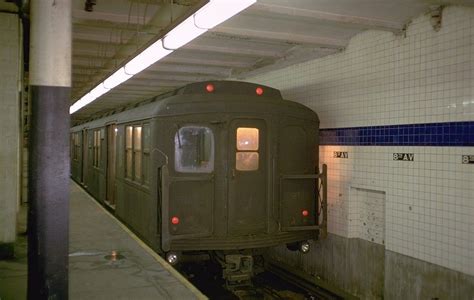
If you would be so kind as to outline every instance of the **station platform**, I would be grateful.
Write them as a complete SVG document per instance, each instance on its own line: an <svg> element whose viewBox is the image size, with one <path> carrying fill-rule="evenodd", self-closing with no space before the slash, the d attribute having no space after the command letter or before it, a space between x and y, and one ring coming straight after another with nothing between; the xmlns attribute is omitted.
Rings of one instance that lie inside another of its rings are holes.
<svg viewBox="0 0 474 300"><path fill-rule="evenodd" d="M207 299L203 294L151 249L147 246L75 183L71 181L70 220L69 277L69 299ZM0 261L0 300L26 299L26 249L16 249L21 256L12 261ZM26 248L24 240L16 246Z"/></svg>

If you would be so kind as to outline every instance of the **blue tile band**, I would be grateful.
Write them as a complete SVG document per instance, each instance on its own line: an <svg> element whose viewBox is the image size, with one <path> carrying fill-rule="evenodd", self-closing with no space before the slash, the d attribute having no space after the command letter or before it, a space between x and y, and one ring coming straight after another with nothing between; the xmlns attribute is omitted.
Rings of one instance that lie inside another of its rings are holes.
<svg viewBox="0 0 474 300"><path fill-rule="evenodd" d="M357 127L339 128L320 129L320 145L337 145L360 146L474 146L474 121L468 122L457 122L435 123L394 125L380 126Z"/></svg>

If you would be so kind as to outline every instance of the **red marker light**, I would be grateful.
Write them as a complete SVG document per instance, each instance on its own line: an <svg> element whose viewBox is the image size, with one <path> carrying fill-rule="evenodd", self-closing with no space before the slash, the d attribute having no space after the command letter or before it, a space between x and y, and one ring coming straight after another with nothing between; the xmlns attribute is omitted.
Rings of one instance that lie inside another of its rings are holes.
<svg viewBox="0 0 474 300"><path fill-rule="evenodd" d="M259 87L257 87L256 90L256 94L260 96L263 95L264 91L263 88Z"/></svg>
<svg viewBox="0 0 474 300"><path fill-rule="evenodd" d="M214 91L215 88L213 84L207 84L206 86L206 90L210 93Z"/></svg>
<svg viewBox="0 0 474 300"><path fill-rule="evenodd" d="M305 217L309 215L309 214L308 210L303 210L302 213L303 216Z"/></svg>
<svg viewBox="0 0 474 300"><path fill-rule="evenodd" d="M179 224L180 221L178 217L174 216L176 217L172 217L171 222L171 223L175 225Z"/></svg>

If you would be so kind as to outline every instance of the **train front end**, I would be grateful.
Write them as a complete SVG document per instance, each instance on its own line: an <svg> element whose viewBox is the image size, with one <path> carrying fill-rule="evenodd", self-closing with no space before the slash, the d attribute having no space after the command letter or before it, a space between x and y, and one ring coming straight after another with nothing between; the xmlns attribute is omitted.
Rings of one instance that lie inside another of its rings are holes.
<svg viewBox="0 0 474 300"><path fill-rule="evenodd" d="M171 262L176 262L181 254L187 251L208 250L223 253L223 257L247 256L252 250L284 244L305 252L309 250L308 240L317 238L325 223L321 217L322 207L320 184L324 179L318 167L318 129L319 121L315 113L302 105L282 99L279 91L265 86L239 82L216 81L189 85L166 104L169 116L162 131L167 133L162 146L169 153L167 163L159 167L159 186L161 222L161 247ZM167 146L164 141L172 141Z"/></svg>

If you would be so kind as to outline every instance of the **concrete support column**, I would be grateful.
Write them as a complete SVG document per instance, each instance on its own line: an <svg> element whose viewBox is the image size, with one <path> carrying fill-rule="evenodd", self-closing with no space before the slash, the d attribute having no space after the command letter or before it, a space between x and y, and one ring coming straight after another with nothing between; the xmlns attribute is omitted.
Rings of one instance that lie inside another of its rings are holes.
<svg viewBox="0 0 474 300"><path fill-rule="evenodd" d="M0 85L0 161L0 259L13 257L14 253L14 244L16 237L16 224L17 210L19 202L19 182L20 176L19 172L20 142L20 100L19 96L21 59L20 55L21 51L20 22L17 14L4 13L0 13L0 70L1 74Z"/></svg>
<svg viewBox="0 0 474 300"><path fill-rule="evenodd" d="M43 0L30 2L31 21L30 26L30 81L31 111L29 189L28 236L28 299L68 299L68 259L69 187L69 129L70 119L69 114L71 75L71 0Z"/></svg>

